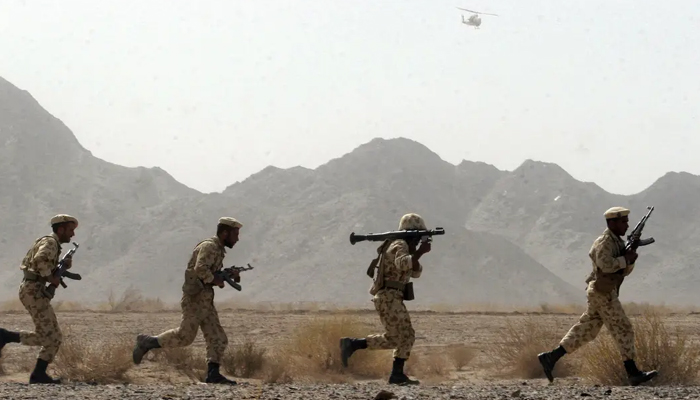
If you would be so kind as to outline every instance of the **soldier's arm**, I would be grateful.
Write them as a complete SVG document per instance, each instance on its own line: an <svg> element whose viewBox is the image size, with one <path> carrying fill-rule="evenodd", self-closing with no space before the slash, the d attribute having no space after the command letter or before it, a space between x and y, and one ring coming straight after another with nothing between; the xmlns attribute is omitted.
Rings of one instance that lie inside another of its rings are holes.
<svg viewBox="0 0 700 400"><path fill-rule="evenodd" d="M624 256L616 257L613 256L613 252L616 245L612 239L612 238L607 237L594 245L594 254L596 266L601 269L602 272L607 273L613 273L628 266Z"/></svg>
<svg viewBox="0 0 700 400"><path fill-rule="evenodd" d="M214 276L211 270L211 267L216 257L216 253L217 249L215 244L210 242L205 242L200 245L199 250L195 264L194 269L196 276L205 283L210 283L214 280Z"/></svg>
<svg viewBox="0 0 700 400"><path fill-rule="evenodd" d="M422 267L417 258L413 257L409 252L408 244L403 240L397 240L390 246L389 250L390 254L395 254L394 262L398 269L403 273L410 271L412 278L419 278L422 272Z"/></svg>
<svg viewBox="0 0 700 400"><path fill-rule="evenodd" d="M57 257L58 249L56 242L52 240L45 239L40 242L39 247L33 259L36 270L39 275L43 277L47 277L51 275L53 270L56 266L55 261Z"/></svg>

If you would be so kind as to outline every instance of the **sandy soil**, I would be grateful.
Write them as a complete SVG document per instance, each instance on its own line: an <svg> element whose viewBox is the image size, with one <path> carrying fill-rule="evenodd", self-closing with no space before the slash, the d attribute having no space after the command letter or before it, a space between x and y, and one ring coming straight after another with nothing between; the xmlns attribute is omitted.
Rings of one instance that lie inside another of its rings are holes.
<svg viewBox="0 0 700 400"><path fill-rule="evenodd" d="M265 384L261 380L235 378L240 384L234 387L202 384L148 359L138 366L133 366L128 373L130 384L94 385L78 382L67 382L59 386L27 385L29 370L33 365L38 349L10 344L3 350L4 375L0 377L0 398L77 398L81 399L148 398L168 399L184 398L298 399L371 399L382 390L391 391L398 399L503 399L507 398L550 399L589 397L615 399L700 398L700 387L611 387L597 386L577 377L558 379L552 386L544 379L515 379L499 376L484 350L486 346L499 340L499 334L508 324L531 319L552 327L563 334L579 317L573 314L548 314L448 313L414 312L412 317L417 334L416 353L454 344L465 344L477 350L477 358L461 371L452 371L439 378L424 379L420 376L413 376L423 381L420 387L398 387L386 384L383 379L355 380L349 383L315 383ZM156 334L179 325L179 312L143 313L107 313L82 311L58 313L59 322L65 331L85 342L95 342L107 337L123 334L134 337L139 333ZM249 337L266 346L274 346L292 335L295 329L316 318L335 315L330 312L304 312L220 311L220 318L232 345ZM700 339L700 316L692 314L666 316L665 322L686 332L695 340ZM29 316L20 312L0 314L0 326L10 329L33 329ZM374 311L350 313L379 331L380 326ZM205 346L200 332L192 346L200 350ZM389 357L386 364L387 375L392 362Z"/></svg>

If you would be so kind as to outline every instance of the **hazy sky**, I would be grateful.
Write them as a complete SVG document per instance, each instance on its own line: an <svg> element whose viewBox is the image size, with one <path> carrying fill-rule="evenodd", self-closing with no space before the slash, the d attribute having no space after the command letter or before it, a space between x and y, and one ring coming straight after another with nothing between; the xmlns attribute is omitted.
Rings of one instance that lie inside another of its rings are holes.
<svg viewBox="0 0 700 400"><path fill-rule="evenodd" d="M700 175L698 112L700 108L700 1L654 1L551 0L295 1L230 0L212 1L3 1L0 5L0 75L29 92L51 113L65 122L95 156L126 166L159 166L187 185L204 192L219 191L268 165L316 167L376 137L407 137L421 142L449 162L483 161L511 171L527 158L559 164L577 179L595 182L608 191L625 194L640 191L668 171L686 171ZM483 17L480 30L462 24L457 6L500 15Z"/></svg>

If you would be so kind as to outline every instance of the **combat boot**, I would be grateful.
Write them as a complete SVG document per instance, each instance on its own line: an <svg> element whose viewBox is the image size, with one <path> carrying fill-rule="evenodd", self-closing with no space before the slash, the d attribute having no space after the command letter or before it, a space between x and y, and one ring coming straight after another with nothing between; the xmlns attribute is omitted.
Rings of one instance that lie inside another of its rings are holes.
<svg viewBox="0 0 700 400"><path fill-rule="evenodd" d="M367 349L367 343L366 339L344 338L340 338L340 345L341 361L343 366L346 367L348 366L348 360L355 351L359 349Z"/></svg>
<svg viewBox="0 0 700 400"><path fill-rule="evenodd" d="M7 343L20 343L20 336L18 332L9 331L3 328L0 328L0 356L3 348Z"/></svg>
<svg viewBox="0 0 700 400"><path fill-rule="evenodd" d="M393 368L391 374L389 378L388 383L392 384L403 385L418 385L420 381L416 380L411 380L403 371L404 364L406 360L401 358L394 358Z"/></svg>
<svg viewBox="0 0 700 400"><path fill-rule="evenodd" d="M658 371L654 370L647 372L640 371L637 367L634 360L626 360L624 363L625 369L627 373L629 382L631 386L636 386L640 384L648 381L652 379L658 375Z"/></svg>
<svg viewBox="0 0 700 400"><path fill-rule="evenodd" d="M222 375L219 371L219 363L208 362L208 369L206 378L205 383L227 384L236 385L237 382L228 379Z"/></svg>
<svg viewBox="0 0 700 400"><path fill-rule="evenodd" d="M556 363L560 358L566 354L566 350L562 346L558 346L557 348L551 351L538 354L539 361L543 368L545 374L550 383L554 380L552 372Z"/></svg>
<svg viewBox="0 0 700 400"><path fill-rule="evenodd" d="M144 356L149 350L161 347L156 337L145 335L138 335L136 340L136 344L133 350L132 354L133 362L136 364L140 364Z"/></svg>
<svg viewBox="0 0 700 400"><path fill-rule="evenodd" d="M30 376L29 383L32 384L60 384L61 380L52 378L46 373L46 369L48 366L48 362L42 359L37 359L37 362L35 368Z"/></svg>

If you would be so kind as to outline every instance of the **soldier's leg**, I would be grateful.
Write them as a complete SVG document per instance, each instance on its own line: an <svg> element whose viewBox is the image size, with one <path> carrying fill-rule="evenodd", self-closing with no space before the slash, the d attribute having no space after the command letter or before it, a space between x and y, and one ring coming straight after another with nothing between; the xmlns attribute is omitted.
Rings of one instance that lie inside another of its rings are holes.
<svg viewBox="0 0 700 400"><path fill-rule="evenodd" d="M384 329L385 333L369 335L365 338L351 338L345 337L340 339L341 361L344 367L348 367L348 359L356 350L363 349L395 349L398 343L399 334L395 323L388 319L389 302L387 293L376 296L373 300L374 305Z"/></svg>
<svg viewBox="0 0 700 400"><path fill-rule="evenodd" d="M0 327L0 358L1 356L3 347L8 343L20 343L20 336L18 331L10 331Z"/></svg>
<svg viewBox="0 0 700 400"><path fill-rule="evenodd" d="M415 331L412 326L410 316L402 299L396 298L390 303L388 312L390 320L395 321L398 334L397 345L393 353L394 359L392 371L389 379L389 383L396 384L419 384L419 381L410 379L403 371L405 362L409 357L415 340Z"/></svg>
<svg viewBox="0 0 700 400"><path fill-rule="evenodd" d="M628 379L631 385L635 386L651 379L658 375L658 371L643 372L638 369L635 362L636 353L633 327L622 306L617 296L613 296L606 306L601 308L600 313L605 324L617 345L624 363L625 369L628 375Z"/></svg>
<svg viewBox="0 0 700 400"><path fill-rule="evenodd" d="M200 320L196 304L188 296L183 296L181 303L182 314L180 324L177 328L168 330L156 336L145 335L141 334L137 335L136 342L132 356L135 364L140 364L144 355L151 349L162 348L182 347L190 345L196 337L199 326Z"/></svg>
<svg viewBox="0 0 700 400"><path fill-rule="evenodd" d="M200 325L205 341L206 345L207 358L206 359L208 370L205 382L208 383L236 384L236 382L225 377L220 373L220 363L223 358L228 342L227 336L221 324L216 310L213 303L201 306L205 313L202 317L202 321Z"/></svg>
<svg viewBox="0 0 700 400"><path fill-rule="evenodd" d="M595 297L595 294L589 293L587 303L587 309L580 317L578 322L574 324L560 342L558 347L551 351L538 354L538 358L546 376L549 381L553 383L553 370L557 361L567 353L573 353L581 347L595 338L604 324L598 312L599 303Z"/></svg>
<svg viewBox="0 0 700 400"><path fill-rule="evenodd" d="M360 339L344 337L340 339L340 359L344 367L348 367L348 358L356 351L361 349L380 350L396 349L399 339L399 333L397 321L391 319L389 314L390 304L396 295L391 291L386 292L376 296L372 300L379 316L379 320L384 328L384 333L369 335L365 338Z"/></svg>
<svg viewBox="0 0 700 400"><path fill-rule="evenodd" d="M35 331L19 331L20 344L31 346L41 346L35 367L30 376L29 383L51 383L56 384L60 383L60 379L53 379L46 372L47 367L54 359L57 353L62 340L62 333L58 324L56 316L48 298L44 296L41 290L42 284L33 282L25 282L20 289L20 300L30 315L35 326Z"/></svg>

